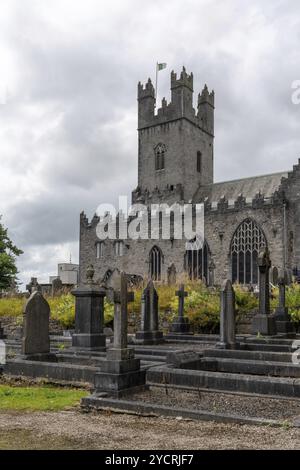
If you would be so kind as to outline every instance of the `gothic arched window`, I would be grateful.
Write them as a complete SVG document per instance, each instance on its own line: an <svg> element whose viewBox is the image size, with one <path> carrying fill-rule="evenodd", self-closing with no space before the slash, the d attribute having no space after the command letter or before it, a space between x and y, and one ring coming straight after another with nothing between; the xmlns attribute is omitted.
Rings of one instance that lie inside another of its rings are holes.
<svg viewBox="0 0 300 470"><path fill-rule="evenodd" d="M162 262L162 253L160 249L156 246L153 246L151 250L149 255L150 269L150 274L152 279L156 281L157 281L161 280Z"/></svg>
<svg viewBox="0 0 300 470"><path fill-rule="evenodd" d="M205 241L198 246L196 238L194 240L190 241L187 245L185 256L185 260L186 270L191 280L202 279L207 283L209 274L208 270L209 252L209 248L207 242Z"/></svg>
<svg viewBox="0 0 300 470"><path fill-rule="evenodd" d="M165 158L166 148L164 144L160 143L155 147L155 170L161 170L165 168Z"/></svg>
<svg viewBox="0 0 300 470"><path fill-rule="evenodd" d="M267 246L266 238L263 232L255 221L249 218L243 221L238 227L233 236L230 249L231 256L232 276L232 281L242 284L258 284L258 266L257 261L259 252Z"/></svg>

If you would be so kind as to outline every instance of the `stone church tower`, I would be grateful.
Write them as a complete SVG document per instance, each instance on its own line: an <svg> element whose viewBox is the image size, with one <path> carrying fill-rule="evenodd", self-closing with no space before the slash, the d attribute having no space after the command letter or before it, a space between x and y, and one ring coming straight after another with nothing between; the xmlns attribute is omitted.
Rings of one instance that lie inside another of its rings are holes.
<svg viewBox="0 0 300 470"><path fill-rule="evenodd" d="M214 162L214 91L210 92L205 84L197 99L197 110L193 106L193 76L183 68L179 76L171 72L171 99L169 104L164 97L160 109L155 107L155 91L150 78L145 85L138 83L138 184L132 195L132 202L149 205L153 203L203 203L205 210L205 241L203 246L195 251L188 248L185 239L137 239L99 240L95 231L100 218L95 215L90 222L83 212L80 218L80 282L84 282L84 274L88 265L93 264L95 268L95 279L109 283L115 269L123 270L130 274L133 280L139 278L150 278L159 282L170 282L183 275L210 283L220 284L227 278L242 284L258 284L257 258L260 250L268 245L273 265L279 268L285 267L296 273L300 268L300 162L290 171L215 183L213 178Z"/></svg>
<svg viewBox="0 0 300 470"><path fill-rule="evenodd" d="M198 96L197 113L193 107L193 74L188 75L184 67L178 79L175 72L171 72L171 100L169 105L164 97L161 106L155 114L155 90L149 78L145 86L138 84L138 187L133 193L133 202L156 202L161 201L168 202L191 201L199 186L213 183L213 152L214 130L214 92L209 93L207 85Z"/></svg>

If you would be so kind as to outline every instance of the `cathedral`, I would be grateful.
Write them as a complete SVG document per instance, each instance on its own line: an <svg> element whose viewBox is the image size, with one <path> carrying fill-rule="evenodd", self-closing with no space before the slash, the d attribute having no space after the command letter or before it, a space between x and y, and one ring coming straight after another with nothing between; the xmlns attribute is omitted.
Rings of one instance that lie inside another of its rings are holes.
<svg viewBox="0 0 300 470"><path fill-rule="evenodd" d="M257 257L261 248L268 247L273 265L296 273L300 264L300 160L291 171L214 183L214 122L215 100L214 92L205 85L197 99L197 110L193 106L193 74L188 74L184 67L179 76L171 71L171 100L169 104L164 97L160 109L156 108L155 90L150 78L144 86L139 82L137 91L138 109L138 184L132 193L132 202L148 205L157 203L204 204L205 241L198 249L189 249L185 239L132 239L99 240L96 231L99 218L96 214L90 222L83 212L80 217L80 281L84 283L86 268L92 263L95 270L95 280L100 283L108 281L116 269L125 271L134 278L152 279L159 282L171 283L184 274L193 279L201 279L208 284L221 284L225 278L245 285L256 285L258 281Z"/></svg>

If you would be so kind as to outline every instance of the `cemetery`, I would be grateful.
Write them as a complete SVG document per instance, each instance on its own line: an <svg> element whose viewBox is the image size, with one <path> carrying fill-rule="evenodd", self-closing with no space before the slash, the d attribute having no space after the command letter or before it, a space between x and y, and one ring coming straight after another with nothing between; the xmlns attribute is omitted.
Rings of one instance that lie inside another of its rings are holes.
<svg viewBox="0 0 300 470"><path fill-rule="evenodd" d="M109 288L95 283L93 265L86 270L85 282L72 289L75 303L75 329L63 334L50 334L49 321L51 314L49 303L40 290L38 283L30 287L29 295L24 307L21 335L6 334L5 328L0 328L0 335L7 348L7 360L0 366L3 377L38 379L66 386L87 387L91 393L81 399L81 409L101 412L105 410L144 415L178 417L219 422L281 425L284 421L295 427L300 427L300 336L297 324L292 320L286 300L291 284L290 273L273 267L267 247L258 256L259 277L258 308L250 317L250 323L247 330L240 333L236 315L236 286L226 279L220 289L220 333L196 333L184 309L190 293L183 284L171 286L176 296L177 310L169 323L161 326L158 287L152 280L140 287L140 311L139 324L134 333L128 333L128 317L135 293L130 286L125 272L116 273ZM104 326L104 306L109 295L114 309L112 330ZM275 285L279 293L275 308L270 295Z"/></svg>

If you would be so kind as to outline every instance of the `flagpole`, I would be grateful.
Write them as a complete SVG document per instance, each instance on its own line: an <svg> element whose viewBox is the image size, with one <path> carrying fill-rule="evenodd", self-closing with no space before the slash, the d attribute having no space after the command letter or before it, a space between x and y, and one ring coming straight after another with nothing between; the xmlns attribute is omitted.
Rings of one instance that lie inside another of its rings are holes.
<svg viewBox="0 0 300 470"><path fill-rule="evenodd" d="M155 89L155 108L156 106L157 94L157 90L158 74L158 61L156 64L156 74Z"/></svg>

